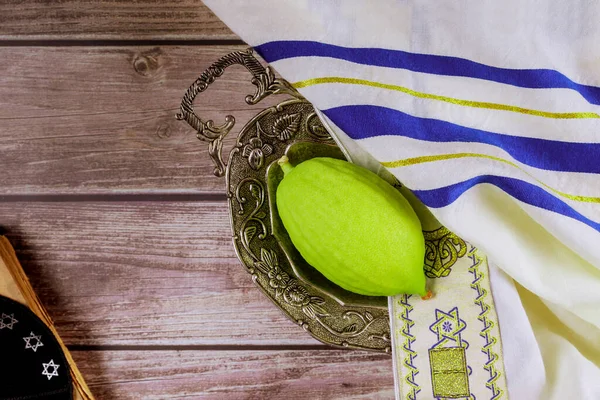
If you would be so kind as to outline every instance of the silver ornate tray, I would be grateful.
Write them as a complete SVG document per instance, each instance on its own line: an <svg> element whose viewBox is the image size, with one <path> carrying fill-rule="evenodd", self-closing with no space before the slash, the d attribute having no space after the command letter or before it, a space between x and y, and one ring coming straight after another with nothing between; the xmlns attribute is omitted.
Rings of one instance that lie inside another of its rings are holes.
<svg viewBox="0 0 600 400"><path fill-rule="evenodd" d="M256 284L286 315L322 342L336 346L386 352L391 352L391 344L387 298L363 296L349 292L330 282L304 261L292 244L277 214L274 193L283 174L276 162L283 154L287 154L293 164L317 156L345 158L321 123L312 105L284 80L275 78L271 69L260 64L249 50L242 52L233 52L214 63L192 84L185 94L177 118L185 121L196 130L198 139L208 142L209 154L215 165L214 175L225 176L233 234L233 242L238 256ZM231 130L235 122L234 116L227 116L223 125L216 125L211 121L204 121L194 112L193 102L197 95L205 90L227 67L235 64L244 65L252 75L252 83L257 87L256 94L246 96L247 104L255 104L271 94L286 94L293 97L261 112L246 124L240 132L226 166L222 157L223 139Z"/></svg>

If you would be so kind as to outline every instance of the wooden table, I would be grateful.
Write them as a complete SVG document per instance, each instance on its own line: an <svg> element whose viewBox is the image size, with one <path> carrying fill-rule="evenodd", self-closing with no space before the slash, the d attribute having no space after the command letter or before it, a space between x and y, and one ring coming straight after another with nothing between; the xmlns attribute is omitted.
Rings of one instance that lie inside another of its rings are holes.
<svg viewBox="0 0 600 400"><path fill-rule="evenodd" d="M276 399L393 398L392 360L388 355L333 349L317 342L280 312L259 292L234 254L222 179L214 178L206 147L187 126L174 118L183 92L204 68L224 54L246 46L198 1L102 0L4 0L0 5L0 223L13 243L29 277L98 399L237 398ZM202 114L220 121L231 112L241 125L266 105L249 108L242 98L253 89L243 68L231 68L198 102Z"/></svg>

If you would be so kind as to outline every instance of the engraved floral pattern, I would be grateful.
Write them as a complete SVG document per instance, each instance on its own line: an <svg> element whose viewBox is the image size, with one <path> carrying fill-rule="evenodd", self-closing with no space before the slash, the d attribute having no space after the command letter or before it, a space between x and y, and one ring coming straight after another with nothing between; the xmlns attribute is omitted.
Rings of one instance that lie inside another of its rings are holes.
<svg viewBox="0 0 600 400"><path fill-rule="evenodd" d="M297 307L302 307L308 305L310 302L310 297L307 290L302 286L299 285L294 281L286 287L283 293L285 301L290 304Z"/></svg>
<svg viewBox="0 0 600 400"><path fill-rule="evenodd" d="M276 290L276 297L283 296L283 300L288 304L292 306L301 308L306 315L312 318L319 316L330 316L321 306L326 303L322 298L315 296L311 296L305 287L299 284L297 280L289 277L289 275L280 269L276 253L272 250L267 250L262 247L261 252L260 261L255 262L254 266L269 276L269 285Z"/></svg>
<svg viewBox="0 0 600 400"><path fill-rule="evenodd" d="M273 147L269 144L263 142L260 136L261 132L264 134L259 124L257 122L257 136L250 139L248 144L243 149L242 155L248 159L248 162L251 167L256 170L260 169L263 165L264 161L264 157L271 155L273 151Z"/></svg>
<svg viewBox="0 0 600 400"><path fill-rule="evenodd" d="M269 271L268 275L269 279L269 285L276 290L276 297L280 297L283 291L288 285L289 279L290 281L289 275L282 271Z"/></svg>

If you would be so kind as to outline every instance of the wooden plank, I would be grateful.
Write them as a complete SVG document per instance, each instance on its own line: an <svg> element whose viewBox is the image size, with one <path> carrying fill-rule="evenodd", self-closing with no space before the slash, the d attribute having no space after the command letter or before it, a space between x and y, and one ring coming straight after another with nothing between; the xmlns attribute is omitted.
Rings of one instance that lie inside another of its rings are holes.
<svg viewBox="0 0 600 400"><path fill-rule="evenodd" d="M246 47L177 46L171 47L14 47L0 48L0 163L2 194L79 193L215 192L224 193L224 181L213 176L206 143L196 139L194 131L184 122L174 119L184 92L203 70L223 55ZM227 114L233 114L238 121L225 148L229 149L242 126L253 116L273 102L250 107L243 101L246 94L253 93L255 88L250 82L250 74L241 67L231 68L195 101L201 116L221 124Z"/></svg>
<svg viewBox="0 0 600 400"><path fill-rule="evenodd" d="M231 399L394 399L392 360L388 355L348 350L313 350L309 351L150 351L140 352L132 351L72 352L97 399L170 399L174 398Z"/></svg>
<svg viewBox="0 0 600 400"><path fill-rule="evenodd" d="M67 345L290 345L311 345L319 343L283 314L261 293L234 254L226 202L145 202L59 203L0 203L0 226L5 229L34 288L53 319L60 335Z"/></svg>
<svg viewBox="0 0 600 400"><path fill-rule="evenodd" d="M123 39L128 40L181 39L219 39L234 40L239 38L229 29L199 0L189 0L170 2L155 0L138 0L134 2L127 0L67 0L55 1L35 0L31 1L5 0L0 3L0 39L17 40L65 40L81 39L108 40Z"/></svg>

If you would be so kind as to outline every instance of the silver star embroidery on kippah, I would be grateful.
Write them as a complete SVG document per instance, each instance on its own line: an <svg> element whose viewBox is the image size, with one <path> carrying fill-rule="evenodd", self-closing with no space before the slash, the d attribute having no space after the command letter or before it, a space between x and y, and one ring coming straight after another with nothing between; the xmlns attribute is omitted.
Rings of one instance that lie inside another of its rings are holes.
<svg viewBox="0 0 600 400"><path fill-rule="evenodd" d="M0 323L0 330L6 328L12 330L14 324L15 324L19 321L14 318L14 314L9 315L4 313L1 314Z"/></svg>
<svg viewBox="0 0 600 400"><path fill-rule="evenodd" d="M31 349L35 352L36 352L38 347L44 346L42 342L41 341L41 335L36 335L32 332L31 331L30 336L22 338L26 343L25 349Z"/></svg>
<svg viewBox="0 0 600 400"><path fill-rule="evenodd" d="M51 359L49 363L42 363L43 365L44 371L41 373L48 378L48 380L52 379L53 376L59 376L57 370L60 365L56 364ZM51 366L52 368L52 372L48 371L48 370Z"/></svg>

